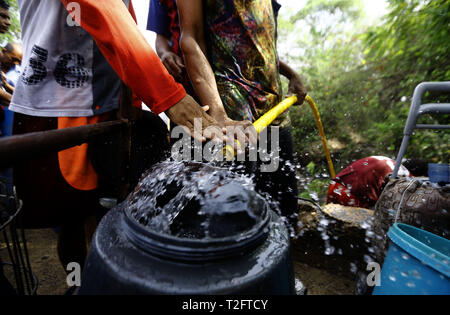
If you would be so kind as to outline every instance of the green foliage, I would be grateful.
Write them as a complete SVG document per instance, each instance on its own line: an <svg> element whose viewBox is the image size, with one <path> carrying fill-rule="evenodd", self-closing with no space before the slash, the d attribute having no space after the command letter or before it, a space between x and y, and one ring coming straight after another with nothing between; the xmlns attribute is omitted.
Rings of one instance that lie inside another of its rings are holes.
<svg viewBox="0 0 450 315"><path fill-rule="evenodd" d="M450 77L450 40L450 2L443 0L432 1L412 0L404 1L390 0L390 13L386 16L384 25L370 29L364 36L364 43L367 47L366 51L371 77L375 80L379 96L380 108L384 113L370 131L373 140L378 128L385 132L387 127L391 127L390 132L382 133L381 141L392 147L398 148L404 125L409 109L409 103L401 101L402 96L411 96L417 83L428 81L448 81ZM431 131L417 131L408 147L407 154L437 161L448 162L450 137L448 133ZM448 117L425 117L421 120L431 123L449 123ZM430 95L429 101L434 102L440 98L435 95Z"/></svg>
<svg viewBox="0 0 450 315"><path fill-rule="evenodd" d="M311 174L314 175L315 169L315 163L311 161L306 167L307 171Z"/></svg>
<svg viewBox="0 0 450 315"><path fill-rule="evenodd" d="M326 201L324 197L324 192L327 192L329 184L329 180L327 179L314 179L308 184L307 188L298 195L302 198L308 199L312 199L318 201L320 201L323 205Z"/></svg>
<svg viewBox="0 0 450 315"><path fill-rule="evenodd" d="M328 170L322 165L316 165L312 160L308 165L300 170L302 180L300 180L300 192L299 197L307 199L312 199L320 203L324 204L326 201L326 193L328 190L329 182L329 178L327 178Z"/></svg>
<svg viewBox="0 0 450 315"><path fill-rule="evenodd" d="M317 103L328 139L335 144L332 151L337 172L352 161L368 155L383 155L395 158L400 146L414 88L420 83L426 81L450 81L450 0L389 0L389 12L378 26L365 25L360 0L309 0L305 8L286 20L280 19L280 40L286 39L292 33L299 34L292 50L302 54L288 56L288 62L296 66L304 78L310 95ZM306 164L312 159L316 162L325 163L325 158L312 111L307 105L291 110L291 118L294 129L294 141L301 160ZM450 150L450 136L448 131L430 131L418 130L411 139L406 154L437 162L448 162ZM449 123L449 117L422 117L423 123ZM449 101L448 97L428 95L427 102Z"/></svg>
<svg viewBox="0 0 450 315"><path fill-rule="evenodd" d="M17 42L20 40L21 36L20 19L19 21L18 5L16 0L7 0L10 6L10 9L11 25L8 32L5 34L0 34L0 44L3 46L9 42Z"/></svg>
<svg viewBox="0 0 450 315"><path fill-rule="evenodd" d="M342 25L349 20L356 21L361 15L361 10L362 6L360 0L310 0L303 9L298 12L289 20L294 23L299 20L304 20L310 29L310 33L315 37L321 37L325 40L331 34L336 33L336 25ZM335 23L334 25L327 23L321 23L324 18Z"/></svg>

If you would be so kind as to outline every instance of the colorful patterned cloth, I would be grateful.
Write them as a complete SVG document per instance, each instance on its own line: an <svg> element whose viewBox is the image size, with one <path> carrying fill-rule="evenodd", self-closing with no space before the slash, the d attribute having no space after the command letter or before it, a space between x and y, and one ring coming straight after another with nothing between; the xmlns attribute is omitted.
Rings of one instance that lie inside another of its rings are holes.
<svg viewBox="0 0 450 315"><path fill-rule="evenodd" d="M204 0L205 32L210 62L214 71L219 91L229 118L236 120L249 120L254 121L282 100L282 86L278 66L276 17L279 7L275 1L267 0L228 0L222 1ZM288 125L287 114L283 114L274 124L284 126Z"/></svg>

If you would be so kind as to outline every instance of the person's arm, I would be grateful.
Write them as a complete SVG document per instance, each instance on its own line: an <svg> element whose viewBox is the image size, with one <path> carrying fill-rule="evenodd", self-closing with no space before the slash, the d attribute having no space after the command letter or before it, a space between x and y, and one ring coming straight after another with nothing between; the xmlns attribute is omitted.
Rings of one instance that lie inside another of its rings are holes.
<svg viewBox="0 0 450 315"><path fill-rule="evenodd" d="M8 93L10 93L12 95L14 92L15 88L7 82L6 83L5 81L4 86Z"/></svg>
<svg viewBox="0 0 450 315"><path fill-rule="evenodd" d="M170 74L174 77L177 82L182 83L183 81L183 71L185 68L184 62L183 62L182 58L173 52L168 39L163 35L157 34L155 45L156 51L162 62Z"/></svg>
<svg viewBox="0 0 450 315"><path fill-rule="evenodd" d="M176 83L173 78L169 75L150 46L149 46L122 0L99 1L95 0L82 0L76 2L80 5L81 15L81 27L89 33L94 39L102 53L125 84L131 88L141 100L151 107L152 111L158 114L166 110L176 103L186 95L182 86ZM61 0L65 6L70 4L71 0Z"/></svg>
<svg viewBox="0 0 450 315"><path fill-rule="evenodd" d="M188 96L182 86L175 81L162 64L156 54L144 38L122 0L99 1L95 0L78 0L82 14L80 24L94 39L100 50L111 66L122 80L156 114L166 111L166 113L173 122L181 126L187 126L193 135L193 128L194 118L203 118L203 129L217 123L201 109L198 103ZM71 0L61 0L64 6L68 6Z"/></svg>
<svg viewBox="0 0 450 315"><path fill-rule="evenodd" d="M233 121L227 115L218 91L214 74L210 64L206 57L206 46L204 37L203 12L203 0L178 0L177 3L180 20L181 35L180 44L183 54L187 71L194 89L201 102L204 106L209 106L210 109L208 113L215 119L216 119L223 128L230 126L243 127L241 128L234 128L235 137L241 137L247 141L256 142L256 133L250 121ZM242 130L248 130L251 134L244 134Z"/></svg>
<svg viewBox="0 0 450 315"><path fill-rule="evenodd" d="M12 95L14 92L14 87L8 83L8 81L6 77L6 75L3 71L1 72L2 78L2 84L5 89L8 93Z"/></svg>
<svg viewBox="0 0 450 315"><path fill-rule="evenodd" d="M159 0L151 1L150 2L147 24L147 30L156 33L155 49L162 62L171 75L174 77L177 82L183 83L183 77L184 63L181 57L175 54L170 44L171 33L170 24L170 18L166 7Z"/></svg>
<svg viewBox="0 0 450 315"><path fill-rule="evenodd" d="M193 86L202 104L210 106L210 113L217 121L223 121L228 118L218 91L214 74L209 62L206 57L206 48L203 30L203 7L202 0L178 0L177 2L180 20L180 26L182 31L181 35L180 44L184 57L188 73Z"/></svg>
<svg viewBox="0 0 450 315"><path fill-rule="evenodd" d="M14 92L15 88L7 82L3 82L3 86L6 90L6 91L12 95Z"/></svg>
<svg viewBox="0 0 450 315"><path fill-rule="evenodd" d="M297 105L298 104L302 105L307 94L307 92L300 77L298 73L293 70L289 65L284 62L280 60L279 63L279 68L280 74L284 76L289 80L289 84L288 95L297 95L298 99Z"/></svg>
<svg viewBox="0 0 450 315"><path fill-rule="evenodd" d="M0 88L0 105L5 106L9 106L10 103L12 98L12 95L6 91Z"/></svg>

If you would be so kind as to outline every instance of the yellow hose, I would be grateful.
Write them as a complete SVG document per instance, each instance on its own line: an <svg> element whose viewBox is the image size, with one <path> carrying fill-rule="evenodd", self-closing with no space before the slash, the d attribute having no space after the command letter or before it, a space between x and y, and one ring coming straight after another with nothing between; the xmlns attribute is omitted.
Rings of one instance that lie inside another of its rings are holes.
<svg viewBox="0 0 450 315"><path fill-rule="evenodd" d="M261 117L255 122L253 124L258 134L259 134L273 122L277 117L283 113L293 105L297 102L298 99L297 96L292 96L287 98L274 107Z"/></svg>
<svg viewBox="0 0 450 315"><path fill-rule="evenodd" d="M328 148L327 141L320 116L318 109L315 103L310 96L306 96L305 100L310 106L313 111L319 130L319 132L321 136L322 142L325 152L330 172L331 176L331 178L335 178L336 176L335 170L333 164L331 157L331 155Z"/></svg>
<svg viewBox="0 0 450 315"><path fill-rule="evenodd" d="M282 102L273 108L264 115L253 124L258 134L262 132L266 128L280 115L296 103L298 99L297 96L291 96L282 101ZM305 100L310 106L313 111L319 130L326 155L327 160L331 176L335 178L336 176L330 153L329 151L325 134L318 109L315 103L310 96L306 96ZM228 161L232 160L236 154L234 150L231 146L227 145L224 149L224 154ZM241 144L237 141L238 145Z"/></svg>
<svg viewBox="0 0 450 315"><path fill-rule="evenodd" d="M298 101L297 96L293 96L288 98L287 98L280 103L274 107L261 117L255 122L253 124L258 134L266 128L280 115L288 109ZM236 155L234 148L229 145L226 145L223 150L223 153L227 161L233 160ZM241 146L238 140L236 140L237 145Z"/></svg>

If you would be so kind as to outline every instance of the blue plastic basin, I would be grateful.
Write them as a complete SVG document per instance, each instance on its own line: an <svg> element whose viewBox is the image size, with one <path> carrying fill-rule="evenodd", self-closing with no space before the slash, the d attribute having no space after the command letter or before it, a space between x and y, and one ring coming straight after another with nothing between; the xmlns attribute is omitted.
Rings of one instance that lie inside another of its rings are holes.
<svg viewBox="0 0 450 315"><path fill-rule="evenodd" d="M404 224L396 224L387 232L391 242L381 273L381 285L375 288L373 294L376 295L450 295L450 241L446 239L420 229Z"/></svg>

